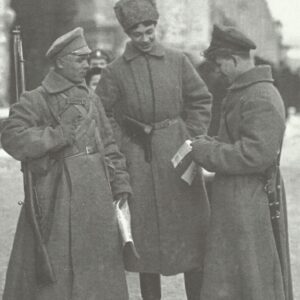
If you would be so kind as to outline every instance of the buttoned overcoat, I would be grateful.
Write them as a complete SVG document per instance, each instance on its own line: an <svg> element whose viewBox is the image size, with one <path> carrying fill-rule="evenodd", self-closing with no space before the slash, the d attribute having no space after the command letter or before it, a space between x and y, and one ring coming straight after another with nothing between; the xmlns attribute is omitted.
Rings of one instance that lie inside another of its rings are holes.
<svg viewBox="0 0 300 300"><path fill-rule="evenodd" d="M191 186L187 185L174 170L171 163L171 159L183 142L189 137L206 132L210 119L211 97L205 85L185 55L177 51L165 48L157 42L149 53L144 54L138 50L129 42L123 55L111 64L103 73L97 92L108 112L113 111L118 124L121 128L121 132L116 131L119 138L121 150L125 155L133 189L133 195L130 205L132 220L133 236L141 258L137 260L133 257L126 257L126 266L129 271L157 273L169 275L187 271L201 266L209 215L209 207L202 177L198 177ZM166 123L153 131L151 144L152 154L152 161L146 163L143 146L127 133L123 122L126 115L144 124Z"/></svg>
<svg viewBox="0 0 300 300"><path fill-rule="evenodd" d="M280 234L282 239L283 268L281 268L272 228L267 194L264 188L266 171L275 164L285 129L285 114L283 102L278 92L274 86L270 68L266 66L254 68L239 76L230 88L224 101L220 129L217 138L200 137L193 145L193 156L205 168L216 173L212 188L211 207L211 220L206 255L204 262L204 278L201 299L210 300L241 300L260 299L275 300L292 299L289 288L288 251L287 245L285 203L282 203L281 214Z"/></svg>
<svg viewBox="0 0 300 300"><path fill-rule="evenodd" d="M41 87L23 94L20 102L11 108L10 116L3 129L1 142L5 150L18 160L27 161L33 175L33 186L38 205L39 223L56 278L56 283L44 285L39 284L36 272L35 239L29 218L26 212L26 199L20 215L7 274L3 300L54 300L81 299L128 300L127 290L116 218L113 207L113 196L125 192L131 193L128 174L125 170L125 160L117 148L110 125L103 108L96 95L83 84L75 85L52 70L46 77ZM74 146L68 146L61 125L70 122L76 126L76 140ZM109 179L108 164L113 171Z"/></svg>

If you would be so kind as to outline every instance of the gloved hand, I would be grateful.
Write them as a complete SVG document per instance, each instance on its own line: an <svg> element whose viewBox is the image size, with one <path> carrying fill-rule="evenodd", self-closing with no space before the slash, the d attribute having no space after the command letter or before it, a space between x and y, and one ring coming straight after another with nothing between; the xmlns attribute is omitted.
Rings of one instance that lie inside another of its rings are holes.
<svg viewBox="0 0 300 300"><path fill-rule="evenodd" d="M73 123L64 123L60 125L62 129L64 138L67 140L68 145L73 145L75 141L76 135L76 125Z"/></svg>
<svg viewBox="0 0 300 300"><path fill-rule="evenodd" d="M126 200L127 202L129 198L129 194L125 192L123 193L121 193L115 196L114 202L117 202L115 203L119 202L119 207L121 208L126 202Z"/></svg>
<svg viewBox="0 0 300 300"><path fill-rule="evenodd" d="M195 161L201 165L207 160L207 152L208 154L211 150L211 145L214 139L208 136L202 135L197 137L191 142L192 149L191 154L194 161Z"/></svg>

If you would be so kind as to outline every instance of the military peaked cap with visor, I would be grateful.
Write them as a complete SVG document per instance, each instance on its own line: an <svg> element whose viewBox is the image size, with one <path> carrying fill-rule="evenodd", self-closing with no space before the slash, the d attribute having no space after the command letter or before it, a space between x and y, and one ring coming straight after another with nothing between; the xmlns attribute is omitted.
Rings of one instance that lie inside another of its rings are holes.
<svg viewBox="0 0 300 300"><path fill-rule="evenodd" d="M80 27L78 27L73 30L61 36L55 40L48 50L46 54L46 57L52 60L69 54L80 55L86 55L91 53L91 51L86 42L83 29Z"/></svg>
<svg viewBox="0 0 300 300"><path fill-rule="evenodd" d="M207 58L211 58L215 56L215 54L222 52L231 54L248 53L253 49L256 49L256 44L243 33L235 28L233 27L229 27L214 25L211 43L208 49L204 51L204 56Z"/></svg>
<svg viewBox="0 0 300 300"><path fill-rule="evenodd" d="M97 58L99 59L102 58L104 59L109 63L113 60L112 55L110 52L111 51L100 49L99 48L94 50L93 50L90 55L90 59Z"/></svg>
<svg viewBox="0 0 300 300"><path fill-rule="evenodd" d="M150 21L157 22L159 17L159 13L158 13L156 5L155 0L119 0L116 4L114 8L116 16L119 22L123 28L125 32L126 32L134 26L138 24L146 21Z"/></svg>

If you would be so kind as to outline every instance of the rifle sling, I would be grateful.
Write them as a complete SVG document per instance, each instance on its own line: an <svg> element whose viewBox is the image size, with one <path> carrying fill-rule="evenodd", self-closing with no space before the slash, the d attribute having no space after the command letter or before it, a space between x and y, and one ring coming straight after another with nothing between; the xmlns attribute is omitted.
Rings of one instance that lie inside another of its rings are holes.
<svg viewBox="0 0 300 300"><path fill-rule="evenodd" d="M52 106L49 95L43 86L41 86L40 89L40 91L44 96L45 101L50 113L50 114L57 124L55 125L61 125L60 119L59 116L57 116L53 107ZM72 192L72 186L70 174L66 164L65 165L65 161L63 159L63 153L60 153L59 158L59 159L61 162L61 164L64 168L68 185L70 192L71 194Z"/></svg>

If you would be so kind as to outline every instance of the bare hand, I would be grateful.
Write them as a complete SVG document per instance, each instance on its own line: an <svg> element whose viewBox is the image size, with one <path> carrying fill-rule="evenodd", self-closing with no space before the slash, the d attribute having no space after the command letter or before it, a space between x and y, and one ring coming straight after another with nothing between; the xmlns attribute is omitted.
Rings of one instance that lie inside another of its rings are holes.
<svg viewBox="0 0 300 300"><path fill-rule="evenodd" d="M121 209L122 207L126 202L127 200L128 202L129 194L127 193L120 193L122 194L118 194L116 197L115 201L120 203L118 205Z"/></svg>

